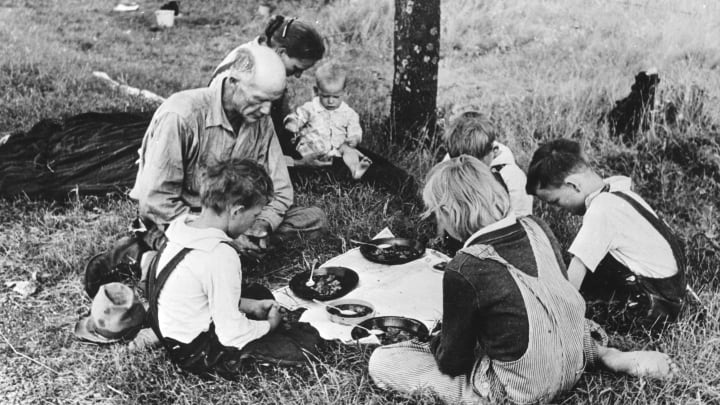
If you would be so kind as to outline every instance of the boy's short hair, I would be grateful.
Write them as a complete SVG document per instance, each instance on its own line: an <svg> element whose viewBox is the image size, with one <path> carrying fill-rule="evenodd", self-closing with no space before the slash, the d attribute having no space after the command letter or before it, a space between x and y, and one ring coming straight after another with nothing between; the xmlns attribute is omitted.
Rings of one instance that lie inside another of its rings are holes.
<svg viewBox="0 0 720 405"><path fill-rule="evenodd" d="M333 61L323 63L323 64L316 69L315 77L317 85L320 86L323 84L342 84L343 89L345 87L346 77L346 73L343 66Z"/></svg>
<svg viewBox="0 0 720 405"><path fill-rule="evenodd" d="M273 182L264 168L253 160L245 159L231 159L221 161L209 162L204 165L204 171L200 188L200 198L202 206L213 210L217 213L221 213L238 204L248 208L260 205L264 205L273 197Z"/></svg>
<svg viewBox="0 0 720 405"><path fill-rule="evenodd" d="M450 157L454 158L464 154L472 156L481 160L493 151L493 144L496 138L496 133L490 121L482 114L476 111L466 111L454 120L449 130L444 135L443 139L446 150Z"/></svg>
<svg viewBox="0 0 720 405"><path fill-rule="evenodd" d="M476 158L466 155L437 164L428 173L422 195L426 208L423 217L428 217L441 211L448 220L448 226L452 226L458 235L466 239L481 228L505 218L510 210L510 198L504 187L496 180L489 167Z"/></svg>
<svg viewBox="0 0 720 405"><path fill-rule="evenodd" d="M526 192L531 195L535 195L538 189L544 189L550 186L555 187L559 187L563 185L567 176L581 169L589 166L580 146L577 142L567 139L555 139L540 146L534 153L528 169L526 188Z"/></svg>

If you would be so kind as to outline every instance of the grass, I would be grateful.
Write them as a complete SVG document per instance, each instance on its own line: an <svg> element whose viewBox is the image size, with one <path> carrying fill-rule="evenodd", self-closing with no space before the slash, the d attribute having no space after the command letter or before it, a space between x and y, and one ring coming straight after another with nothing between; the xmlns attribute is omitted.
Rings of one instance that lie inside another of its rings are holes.
<svg viewBox="0 0 720 405"><path fill-rule="evenodd" d="M708 308L706 319L699 321L697 308L689 308L683 319L658 338L612 334L611 343L626 349L659 349L671 354L684 372L670 384L593 372L584 375L572 391L555 400L566 404L707 404L720 402L720 355L718 217L720 206L720 176L718 128L720 121L720 29L715 2L549 0L545 2L444 0L438 107L446 116L467 103L492 114L504 141L514 150L521 165L526 165L538 142L560 136L581 140L601 173L631 175L639 191L681 235L689 264L689 280ZM0 402L5 403L408 403L436 403L432 394L405 398L378 390L369 380L366 369L369 351L350 346L329 351L326 363L295 369L264 368L247 374L238 382L204 381L177 373L161 351L129 354L122 346L98 347L76 341L71 327L90 305L81 288L81 271L88 257L105 249L124 232L135 212L135 204L123 197L71 197L65 202L32 201L22 197L0 200L0 277L5 281L27 279L36 271L42 288L26 300L6 289L0 290ZM167 96L175 91L205 85L210 72L227 51L259 34L264 23L251 16L256 2L219 0L181 3L184 16L173 30L152 31L152 1L138 1L145 13L113 13L114 0L0 0L0 133L28 130L40 118L60 118L87 111L148 111L155 106L110 92L89 73L99 69L129 84ZM315 22L328 39L329 55L350 65L349 103L362 115L366 145L389 153L395 161L422 179L440 150L409 150L387 144L383 136L392 76L392 1L296 1L282 2L278 11ZM281 285L301 266L301 250L325 260L347 249L347 239L368 237L386 225L402 236L432 237L432 224L416 221L421 208L365 185L339 184L304 184L297 190L297 204L321 206L329 216L331 234L319 241L301 241L246 274L249 278L275 286ZM610 137L602 119L616 100L626 95L635 72L653 66L660 71L659 104L674 103L683 118L679 124L666 123L659 113L630 146ZM538 204L535 211L549 222L565 247L578 228L579 220ZM291 92L299 102L310 96L312 73L291 82Z"/></svg>

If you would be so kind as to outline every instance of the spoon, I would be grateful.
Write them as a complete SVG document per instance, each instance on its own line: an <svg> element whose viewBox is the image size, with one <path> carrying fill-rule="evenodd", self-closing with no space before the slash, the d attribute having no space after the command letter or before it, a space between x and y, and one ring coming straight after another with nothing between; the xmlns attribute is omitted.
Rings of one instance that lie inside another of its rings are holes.
<svg viewBox="0 0 720 405"><path fill-rule="evenodd" d="M359 240L350 239L351 242L357 244L370 246L374 248L382 249L386 249L392 247L392 244L386 243L376 244L365 242L357 241Z"/></svg>
<svg viewBox="0 0 720 405"><path fill-rule="evenodd" d="M353 326L358 327L366 331L370 334L376 336L382 335L385 334L385 331L378 329L369 329L359 324L356 324Z"/></svg>
<svg viewBox="0 0 720 405"><path fill-rule="evenodd" d="M318 261L316 258L315 260L313 260L311 267L311 272L308 281L304 284L308 287L313 287L315 284L314 280L312 278L314 270Z"/></svg>
<svg viewBox="0 0 720 405"><path fill-rule="evenodd" d="M345 310L341 309L338 307L325 303L316 299L313 299L314 302L322 305L326 307L332 308L338 311L341 315L346 316L356 316L357 312L350 310Z"/></svg>

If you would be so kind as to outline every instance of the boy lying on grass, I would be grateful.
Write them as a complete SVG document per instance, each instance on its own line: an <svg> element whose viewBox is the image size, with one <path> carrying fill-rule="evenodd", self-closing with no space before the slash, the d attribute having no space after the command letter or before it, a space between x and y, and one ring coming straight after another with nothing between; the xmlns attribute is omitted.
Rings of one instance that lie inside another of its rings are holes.
<svg viewBox="0 0 720 405"><path fill-rule="evenodd" d="M342 100L345 94L346 75L340 66L334 63L327 63L318 68L316 74L316 84L313 89L316 97L297 108L296 112L288 115L285 119L285 129L298 135L297 151L303 156L307 156L321 154L328 158L341 157L355 180L360 179L372 163L370 159L360 152L356 147L362 139L362 130L357 113Z"/></svg>
<svg viewBox="0 0 720 405"><path fill-rule="evenodd" d="M261 165L249 160L231 160L213 164L206 168L200 192L202 209L198 217L184 215L171 222L166 232L168 243L153 260L148 277L151 325L167 350L171 360L184 370L203 375L216 374L233 379L240 371L245 359L250 358L289 364L299 363L307 359L301 350L307 344L311 353L319 339L316 331L304 324L293 329L280 328L281 316L278 303L272 299L254 299L243 294L241 262L231 242L250 227L273 194L273 182ZM272 297L270 292L264 289L255 296Z"/></svg>
<svg viewBox="0 0 720 405"><path fill-rule="evenodd" d="M573 257L568 269L569 280L589 300L611 301L623 305L622 316L647 328L656 328L677 318L683 304L686 290L685 275L685 260L677 238L646 202L631 190L631 180L623 175L603 179L591 168L578 143L564 139L557 139L541 146L534 154L528 170L527 192L552 205L558 206L576 215L583 215L583 223L569 250Z"/></svg>

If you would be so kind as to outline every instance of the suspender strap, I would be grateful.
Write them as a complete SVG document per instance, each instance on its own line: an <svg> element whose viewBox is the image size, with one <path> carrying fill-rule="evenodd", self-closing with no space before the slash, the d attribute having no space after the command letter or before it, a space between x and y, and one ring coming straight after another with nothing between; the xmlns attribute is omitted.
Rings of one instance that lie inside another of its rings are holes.
<svg viewBox="0 0 720 405"><path fill-rule="evenodd" d="M164 247L153 259L151 263L147 280L147 289L149 296L149 310L151 326L158 338L166 345L165 340L161 333L159 328L158 309L158 300L160 293L171 273L173 273L177 266L192 249L188 248L184 248L173 257L165 266L161 272L159 278L157 278L157 269L159 260L165 249Z"/></svg>
<svg viewBox="0 0 720 405"><path fill-rule="evenodd" d="M627 202L653 226L670 245L678 270L677 275L671 278L679 278L678 288L682 290L677 292L684 297L685 285L685 275L686 265L684 256L678 240L674 234L666 224L658 217L652 213L636 200L623 192L615 191L610 193L617 196Z"/></svg>

